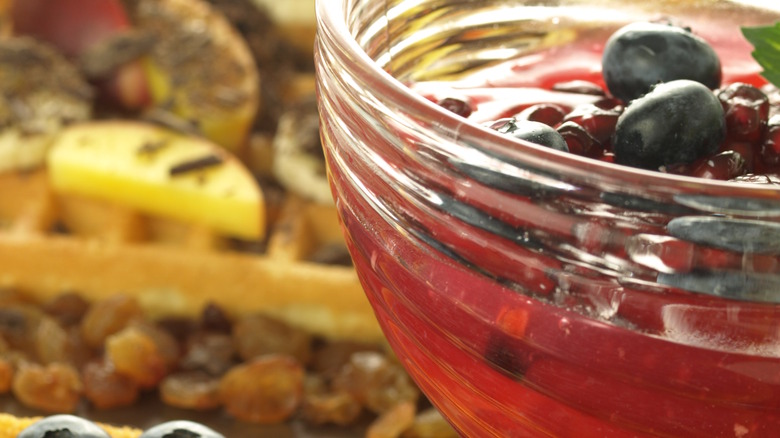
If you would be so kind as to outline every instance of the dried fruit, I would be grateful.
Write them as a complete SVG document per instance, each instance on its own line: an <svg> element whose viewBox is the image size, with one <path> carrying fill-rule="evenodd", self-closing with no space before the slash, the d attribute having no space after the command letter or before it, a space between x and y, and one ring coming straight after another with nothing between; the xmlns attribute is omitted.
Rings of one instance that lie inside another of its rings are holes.
<svg viewBox="0 0 780 438"><path fill-rule="evenodd" d="M68 362L71 357L70 338L66 330L59 325L52 317L42 317L35 332L35 347L38 359L41 363L46 364L57 362Z"/></svg>
<svg viewBox="0 0 780 438"><path fill-rule="evenodd" d="M98 409L107 409L131 405L137 401L139 394L139 388L137 383L131 378L125 375L118 373L112 364L107 361L99 361L87 364L82 371L85 397Z"/></svg>
<svg viewBox="0 0 780 438"><path fill-rule="evenodd" d="M204 371L213 376L219 376L223 374L236 364L236 353L233 338L229 335L225 334L205 333L201 333L193 336L189 339L187 348L185 353L181 360L180 365L182 369L191 371L196 370Z"/></svg>
<svg viewBox="0 0 780 438"><path fill-rule="evenodd" d="M121 330L134 319L140 318L142 314L142 310L136 299L125 295L117 294L93 304L83 318L81 324L81 333L84 340L87 345L93 348L101 348L107 337Z"/></svg>
<svg viewBox="0 0 780 438"><path fill-rule="evenodd" d="M300 363L290 356L278 355L271 355L256 358L244 364L234 367L221 379L219 391L221 400L229 414L243 421L268 424L284 421L292 416L299 406L303 397L303 384L304 370Z"/></svg>
<svg viewBox="0 0 780 438"><path fill-rule="evenodd" d="M255 314L239 319L233 329L233 335L239 355L246 361L256 357L269 354L285 354L293 356L300 362L306 364L309 360L311 355L312 339L310 334L274 318L265 315Z"/></svg>
<svg viewBox="0 0 780 438"><path fill-rule="evenodd" d="M105 351L106 359L110 361L118 373L128 376L142 388L150 388L156 386L168 372L167 360L156 344L153 338L136 327L129 327L113 335L106 340Z"/></svg>
<svg viewBox="0 0 780 438"><path fill-rule="evenodd" d="M416 403L420 395L419 391L403 368L399 364L392 362L385 356L376 352L360 352L352 355L349 361L334 379L333 384L333 389L347 391L354 396L373 412L378 413L385 412L404 402Z"/></svg>
<svg viewBox="0 0 780 438"><path fill-rule="evenodd" d="M186 409L199 410L207 410L217 408L221 403L219 395L220 380L206 373L197 371L182 372L169 375L161 382L159 390L162 401L168 405Z"/></svg>
<svg viewBox="0 0 780 438"><path fill-rule="evenodd" d="M73 412L81 398L83 386L79 375L76 369L69 365L55 363L45 366L29 363L25 363L15 373L12 384L13 395L25 406L49 412Z"/></svg>
<svg viewBox="0 0 780 438"><path fill-rule="evenodd" d="M306 382L305 394L302 406L302 415L306 420L315 424L328 424L345 425L352 424L359 416L363 411L363 407L357 398L348 392L344 391L329 391L323 379L309 378Z"/></svg>

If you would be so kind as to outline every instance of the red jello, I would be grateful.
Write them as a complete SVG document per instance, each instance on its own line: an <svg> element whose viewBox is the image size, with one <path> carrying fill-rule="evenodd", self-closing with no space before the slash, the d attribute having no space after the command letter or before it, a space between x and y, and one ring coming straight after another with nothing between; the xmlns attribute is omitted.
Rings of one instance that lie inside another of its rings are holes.
<svg viewBox="0 0 780 438"><path fill-rule="evenodd" d="M764 186L704 179L712 176L760 182L745 169L771 168L776 130L772 123L729 136L712 157L658 172L611 164L610 132L623 103L611 98L600 78L600 51L612 31L627 21L662 16L701 17L686 23L712 43L724 64L721 100L731 111L729 126L748 126L753 113L771 113L753 98L729 104L744 91L724 88L737 82L759 87L766 85L735 22L754 25L780 18L765 12L712 2L676 5L657 2L649 9L629 3L609 2L610 9L565 2L557 7L520 4L490 16L481 2L438 5L401 2L374 23L372 9L327 7L322 1L317 56L322 132L331 183L353 259L370 301L394 351L429 398L464 436L636 437L641 436L764 437L780 432L780 295L780 194L769 175ZM519 113L558 127L571 123L584 130L569 129L569 150L580 144L579 155L528 144L493 132L482 124ZM503 31L520 33L510 21L540 39L520 56L476 70L437 81L416 69L422 64L453 75L455 59L467 66L500 52ZM472 19L457 22L467 29L453 36L445 23L461 14ZM446 97L456 99L457 115L435 104ZM343 21L366 25L355 32L359 47ZM492 27L479 20L489 16L497 20ZM471 49L482 56L464 56Z"/></svg>

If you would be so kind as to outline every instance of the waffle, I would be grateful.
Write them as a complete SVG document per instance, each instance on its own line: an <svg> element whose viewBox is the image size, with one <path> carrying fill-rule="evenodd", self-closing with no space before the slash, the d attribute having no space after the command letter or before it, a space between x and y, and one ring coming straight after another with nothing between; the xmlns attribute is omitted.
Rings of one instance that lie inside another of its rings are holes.
<svg viewBox="0 0 780 438"><path fill-rule="evenodd" d="M44 300L66 291L76 291L89 300L99 300L119 292L137 296L150 316L195 315L210 301L233 313L264 312L326 337L378 342L382 336L353 268L306 260L320 249L344 244L333 206L308 202L294 195L286 195L281 201L269 201L270 234L265 242L237 242L205 227L147 215L129 208L81 196L55 193L50 186L46 170L0 174L0 281L0 287L18 288Z"/></svg>

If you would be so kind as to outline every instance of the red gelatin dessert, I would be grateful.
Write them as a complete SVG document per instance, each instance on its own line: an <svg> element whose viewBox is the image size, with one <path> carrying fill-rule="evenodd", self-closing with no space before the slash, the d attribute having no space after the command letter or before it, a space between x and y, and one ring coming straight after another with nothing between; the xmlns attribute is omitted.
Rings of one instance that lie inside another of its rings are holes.
<svg viewBox="0 0 780 438"><path fill-rule="evenodd" d="M399 1L386 10L358 0L348 8L323 0L318 7L320 28L316 50L322 132L331 184L355 266L389 342L424 392L463 435L614 437L656 436L737 437L770 436L780 429L780 193L778 185L780 109L777 90L764 79L739 26L766 25L780 19L780 13L735 2L593 2L518 3Z"/></svg>

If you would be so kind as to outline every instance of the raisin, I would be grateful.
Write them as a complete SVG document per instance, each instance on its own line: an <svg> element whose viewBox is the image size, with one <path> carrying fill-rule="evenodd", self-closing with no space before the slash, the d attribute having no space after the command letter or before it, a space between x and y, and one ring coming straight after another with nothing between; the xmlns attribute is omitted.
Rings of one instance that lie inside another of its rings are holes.
<svg viewBox="0 0 780 438"><path fill-rule="evenodd" d="M219 392L221 401L229 414L242 421L269 424L285 421L293 415L300 405L303 397L304 368L294 357L282 355L270 355L256 358L232 369L221 378Z"/></svg>
<svg viewBox="0 0 780 438"><path fill-rule="evenodd" d="M186 351L180 363L182 369L191 371L198 370L206 372L211 375L218 376L223 374L236 364L236 353L233 340L231 336L219 333L201 333L193 335L189 340Z"/></svg>
<svg viewBox="0 0 780 438"><path fill-rule="evenodd" d="M98 409L107 409L126 406L130 406L137 401L139 394L138 384L134 380L127 376L118 373L110 362L104 361L98 361L87 364L84 368L82 373L85 397Z"/></svg>
<svg viewBox="0 0 780 438"><path fill-rule="evenodd" d="M83 386L81 379L76 369L69 365L57 363L44 366L30 363L21 365L14 375L12 383L12 390L14 395L23 405L48 412L74 412L82 395Z"/></svg>
<svg viewBox="0 0 780 438"><path fill-rule="evenodd" d="M403 402L416 402L420 396L419 391L403 368L398 364L390 361L386 356L376 352L360 352L352 355L349 362L343 367L332 383L334 390L342 390L348 392L354 396L369 409L376 413L384 412Z"/></svg>
<svg viewBox="0 0 780 438"><path fill-rule="evenodd" d="M43 309L47 314L57 319L60 324L67 327L79 323L89 309L89 304L81 295L74 293L64 293L58 295L44 304Z"/></svg>
<svg viewBox="0 0 780 438"><path fill-rule="evenodd" d="M70 337L68 333L57 321L52 318L47 316L42 318L35 332L35 347L38 359L41 363L46 364L57 362L69 362L71 357Z"/></svg>
<svg viewBox="0 0 780 438"><path fill-rule="evenodd" d="M220 380L206 373L197 371L181 372L169 375L161 381L159 390L162 401L168 405L186 409L199 410L208 410L216 408L221 404L219 393Z"/></svg>
<svg viewBox="0 0 780 438"><path fill-rule="evenodd" d="M118 372L129 377L142 388L151 388L158 384L167 373L168 367L166 359L159 349L153 338L136 327L129 327L112 335L106 340L105 351L106 358L110 361Z"/></svg>
<svg viewBox="0 0 780 438"><path fill-rule="evenodd" d="M141 317L141 307L135 298L123 295L113 295L113 296L93 304L84 316L80 325L82 336L88 346L92 348L100 348L105 342L107 337L123 329L132 320Z"/></svg>
<svg viewBox="0 0 780 438"><path fill-rule="evenodd" d="M354 423L363 411L363 406L353 395L345 391L333 391L329 389L323 379L316 377L310 376L306 378L305 393L302 405L302 415L308 421L315 424L325 424L348 425Z"/></svg>
<svg viewBox="0 0 780 438"><path fill-rule="evenodd" d="M308 362L311 356L312 338L310 334L277 319L264 315L256 314L244 317L238 320L233 327L233 336L237 351L243 360L248 360L258 356L277 353L291 355L304 364Z"/></svg>

